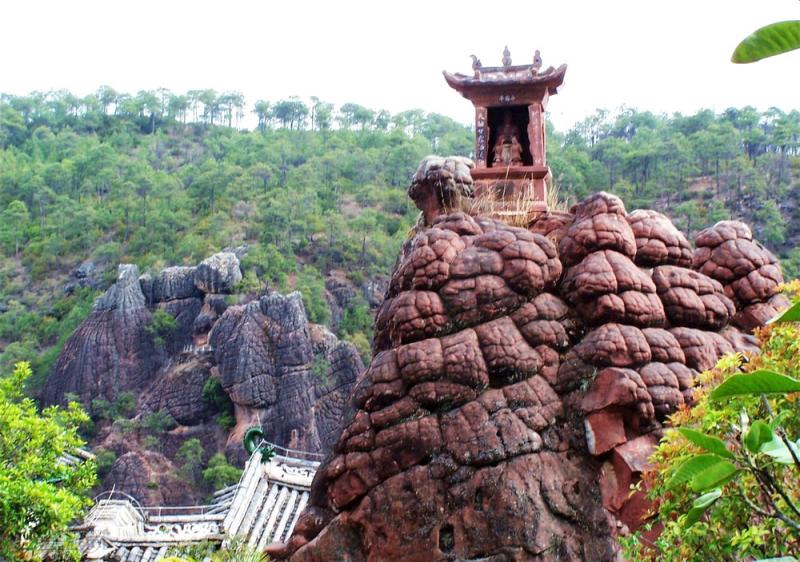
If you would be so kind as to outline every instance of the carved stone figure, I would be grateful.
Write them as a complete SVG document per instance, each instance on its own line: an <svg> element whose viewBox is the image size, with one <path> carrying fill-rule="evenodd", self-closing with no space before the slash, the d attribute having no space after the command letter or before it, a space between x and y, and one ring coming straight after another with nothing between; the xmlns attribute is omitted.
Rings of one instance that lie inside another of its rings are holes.
<svg viewBox="0 0 800 562"><path fill-rule="evenodd" d="M497 134L497 138L494 148L494 165L522 165L522 146L519 141L519 128L513 121L512 115L510 111L506 110L503 116L503 122L498 129Z"/></svg>

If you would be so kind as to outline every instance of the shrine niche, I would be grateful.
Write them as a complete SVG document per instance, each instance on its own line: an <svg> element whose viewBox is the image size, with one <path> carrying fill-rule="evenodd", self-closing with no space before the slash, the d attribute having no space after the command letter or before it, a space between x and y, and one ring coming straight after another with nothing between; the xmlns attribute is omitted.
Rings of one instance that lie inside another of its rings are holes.
<svg viewBox="0 0 800 562"><path fill-rule="evenodd" d="M471 171L477 196L491 189L499 199L523 198L532 201L532 211L546 211L546 183L551 171L546 163L545 110L549 97L555 94L563 81L567 66L549 67L543 70L539 50L535 52L531 65L513 65L507 46L503 52L502 67L484 67L479 59L473 54L473 76L443 72L448 84L473 103L475 110L475 166Z"/></svg>

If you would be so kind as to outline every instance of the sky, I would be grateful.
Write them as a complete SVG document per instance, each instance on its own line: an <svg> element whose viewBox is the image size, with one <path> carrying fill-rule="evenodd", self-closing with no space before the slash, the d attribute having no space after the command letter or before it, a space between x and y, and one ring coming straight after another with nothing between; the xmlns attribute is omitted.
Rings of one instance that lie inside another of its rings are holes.
<svg viewBox="0 0 800 562"><path fill-rule="evenodd" d="M774 106L788 111L800 107L800 51L749 65L734 65L728 61L736 44L757 27L780 20L800 18L800 4L795 0L635 0L419 1L369 2L289 0L282 1L124 0L2 0L0 7L0 93L24 94L34 90L67 89L84 96L105 83L124 93L165 87L177 93L205 88L242 91L250 105L258 99L275 100L295 95L305 98L313 96L338 104L353 102L394 113L413 108L442 113L466 124L473 121L472 105L447 86L440 71L471 72L470 53L478 56L485 66L499 65L503 48L508 45L514 64L530 63L535 49L540 49L545 66L568 64L565 84L549 104L549 114L558 129L565 130L602 107L613 110L623 105L660 113L692 113L704 107L722 112L726 107L752 105L762 110Z"/></svg>

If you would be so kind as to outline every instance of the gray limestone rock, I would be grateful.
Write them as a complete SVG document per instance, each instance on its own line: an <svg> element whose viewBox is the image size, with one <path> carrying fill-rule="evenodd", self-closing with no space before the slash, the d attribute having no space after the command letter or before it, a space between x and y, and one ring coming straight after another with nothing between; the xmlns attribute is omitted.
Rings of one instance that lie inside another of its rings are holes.
<svg viewBox="0 0 800 562"><path fill-rule="evenodd" d="M231 293L235 285L242 279L242 275L240 267L239 259L233 252L220 252L206 259L197 266L194 277L194 282L197 288L204 293Z"/></svg>

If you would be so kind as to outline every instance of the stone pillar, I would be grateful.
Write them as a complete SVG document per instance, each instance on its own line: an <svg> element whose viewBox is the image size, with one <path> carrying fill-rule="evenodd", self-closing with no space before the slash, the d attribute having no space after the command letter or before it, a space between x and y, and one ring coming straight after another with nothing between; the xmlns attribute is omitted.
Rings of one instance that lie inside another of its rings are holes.
<svg viewBox="0 0 800 562"><path fill-rule="evenodd" d="M532 162L534 166L542 166L546 165L545 144L545 121L542 104L538 103L534 103L528 106L529 112L529 117L528 134L530 142L530 151L532 158Z"/></svg>
<svg viewBox="0 0 800 562"><path fill-rule="evenodd" d="M532 158L532 162L534 166L546 166L546 147L544 103L533 103L528 106L529 114L528 135L530 143L530 151ZM527 195L536 201L546 202L546 177L544 178L534 178L530 183L529 190Z"/></svg>
<svg viewBox="0 0 800 562"><path fill-rule="evenodd" d="M488 125L488 113L486 107L476 106L476 129L475 160L476 166L485 168L487 165L487 147L489 140L490 133Z"/></svg>

